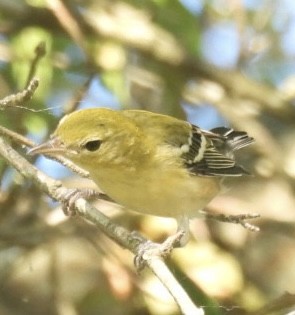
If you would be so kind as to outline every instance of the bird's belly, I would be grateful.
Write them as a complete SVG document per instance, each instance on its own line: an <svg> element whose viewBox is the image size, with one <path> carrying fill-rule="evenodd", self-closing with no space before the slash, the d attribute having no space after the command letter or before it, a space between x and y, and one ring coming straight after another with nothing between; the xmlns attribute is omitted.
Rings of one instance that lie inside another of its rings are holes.
<svg viewBox="0 0 295 315"><path fill-rule="evenodd" d="M103 178L95 179L95 181L101 189L115 201L126 208L137 212L159 216L168 217L174 217L185 214L191 217L198 215L198 211L206 206L213 197L217 195L220 189L219 181L215 178L191 176L175 174L175 177L168 174L160 175L154 176L132 176L122 179L113 176L110 178L116 178L115 182L111 181L107 178Z"/></svg>

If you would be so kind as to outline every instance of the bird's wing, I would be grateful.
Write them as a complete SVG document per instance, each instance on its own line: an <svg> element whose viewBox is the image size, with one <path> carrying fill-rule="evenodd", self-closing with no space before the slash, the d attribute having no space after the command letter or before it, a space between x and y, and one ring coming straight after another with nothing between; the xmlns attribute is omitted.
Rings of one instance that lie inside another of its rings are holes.
<svg viewBox="0 0 295 315"><path fill-rule="evenodd" d="M175 118L154 113L138 110L126 110L122 113L134 122L144 133L148 137L152 134L153 142L160 147L164 145L169 145L172 149L173 154L180 156L184 164L191 174L202 176L239 176L249 173L236 163L234 155L234 151L248 145L254 141L248 136L246 132L235 131L231 129L223 127L219 127L208 131L203 130L196 126Z"/></svg>
<svg viewBox="0 0 295 315"><path fill-rule="evenodd" d="M238 132L224 127L216 128L210 131L206 131L202 130L196 126L192 125L192 129L190 143L188 151L182 155L183 158L187 167L192 174L203 176L238 176L248 174L250 174L235 162L234 151L248 145L253 142L252 138L248 137L247 133L243 132Z"/></svg>

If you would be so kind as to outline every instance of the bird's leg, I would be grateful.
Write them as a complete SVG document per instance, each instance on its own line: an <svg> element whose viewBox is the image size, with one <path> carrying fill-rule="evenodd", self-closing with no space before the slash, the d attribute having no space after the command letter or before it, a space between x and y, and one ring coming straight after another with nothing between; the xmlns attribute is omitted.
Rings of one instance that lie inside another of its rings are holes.
<svg viewBox="0 0 295 315"><path fill-rule="evenodd" d="M178 226L177 232L173 235L169 236L163 243L155 243L151 241L146 241L139 246L137 255L135 256L134 263L138 271L142 270L148 262L151 259L156 257L165 258L170 255L173 249L185 246L188 241L189 237L189 218L186 216L182 216L177 218Z"/></svg>
<svg viewBox="0 0 295 315"><path fill-rule="evenodd" d="M189 217L185 215L182 215L177 218L177 223L178 225L177 230L177 234L182 233L182 237L180 239L179 244L180 245L176 247L183 247L188 243L190 235L189 226Z"/></svg>
<svg viewBox="0 0 295 315"><path fill-rule="evenodd" d="M93 189L79 189L73 188L75 189L68 189L66 194L64 194L60 195L59 200L61 201L63 213L67 216L72 216L76 215L75 204L76 200L80 198L90 199L94 198L101 199L109 201L112 201L108 196Z"/></svg>

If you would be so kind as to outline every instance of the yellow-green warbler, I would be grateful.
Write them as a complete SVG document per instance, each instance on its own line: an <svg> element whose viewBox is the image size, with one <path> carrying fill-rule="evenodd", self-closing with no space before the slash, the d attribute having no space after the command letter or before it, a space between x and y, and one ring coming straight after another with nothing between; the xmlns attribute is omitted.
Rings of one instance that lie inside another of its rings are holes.
<svg viewBox="0 0 295 315"><path fill-rule="evenodd" d="M237 165L233 152L254 142L246 133L222 127L207 131L187 122L171 117L141 110L129 110L117 111L101 108L93 108L74 112L62 118L58 126L49 141L32 149L29 153L48 153L65 157L89 172L91 179L110 197L119 204L127 208L141 213L165 217L172 217L178 219L178 229L186 232L182 244L187 241L189 218L196 216L220 190L222 178L228 176L237 176L248 174L241 166Z"/></svg>

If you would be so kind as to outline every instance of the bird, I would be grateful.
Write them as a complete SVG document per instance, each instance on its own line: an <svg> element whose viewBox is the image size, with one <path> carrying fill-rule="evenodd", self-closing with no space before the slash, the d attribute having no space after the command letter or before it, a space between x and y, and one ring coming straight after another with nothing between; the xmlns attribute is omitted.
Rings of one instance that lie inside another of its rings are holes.
<svg viewBox="0 0 295 315"><path fill-rule="evenodd" d="M209 130L204 130L193 124L170 116L142 110L116 110L96 107L78 110L63 117L48 141L31 149L29 154L48 154L64 157L88 172L90 177L102 191L117 203L125 208L139 213L163 217L176 218L178 225L177 231L183 232L180 246L184 246L188 242L189 236L189 220L198 216L200 211L222 190L223 179L227 177L235 177L250 174L243 167L236 162L235 155L236 151L253 143L254 139L243 131L236 131L231 128L219 127Z"/></svg>

